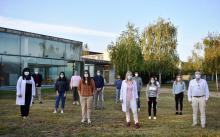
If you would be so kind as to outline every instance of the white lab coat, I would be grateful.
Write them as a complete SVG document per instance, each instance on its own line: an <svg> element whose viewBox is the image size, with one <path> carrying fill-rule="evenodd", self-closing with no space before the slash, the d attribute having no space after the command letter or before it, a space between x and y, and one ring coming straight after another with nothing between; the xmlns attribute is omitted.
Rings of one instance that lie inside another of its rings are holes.
<svg viewBox="0 0 220 137"><path fill-rule="evenodd" d="M127 112L128 111L126 106L127 92L127 84L125 80L123 80L120 93L120 100L124 101L122 103L122 110L123 112ZM132 81L133 83L132 98L130 104L131 102L131 106L130 107L134 110L138 109L137 108L137 104L136 99L138 99L137 88L136 82L134 80Z"/></svg>
<svg viewBox="0 0 220 137"><path fill-rule="evenodd" d="M16 105L25 105L25 92L26 84L26 80L23 80L22 76L20 76L17 82L16 93ZM35 96L35 83L33 78L31 76L31 80L30 80L32 84L32 97L30 106L31 105L32 105L33 100L33 96ZM18 97L19 94L21 94L21 97Z"/></svg>

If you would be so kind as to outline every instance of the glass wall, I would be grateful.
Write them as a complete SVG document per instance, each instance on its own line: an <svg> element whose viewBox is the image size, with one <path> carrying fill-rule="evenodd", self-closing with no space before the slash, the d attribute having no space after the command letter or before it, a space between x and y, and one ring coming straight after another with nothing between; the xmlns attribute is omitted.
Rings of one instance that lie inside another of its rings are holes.
<svg viewBox="0 0 220 137"><path fill-rule="evenodd" d="M6 33L0 32L0 53L5 54L10 54L19 55L20 53L20 36Z"/></svg>

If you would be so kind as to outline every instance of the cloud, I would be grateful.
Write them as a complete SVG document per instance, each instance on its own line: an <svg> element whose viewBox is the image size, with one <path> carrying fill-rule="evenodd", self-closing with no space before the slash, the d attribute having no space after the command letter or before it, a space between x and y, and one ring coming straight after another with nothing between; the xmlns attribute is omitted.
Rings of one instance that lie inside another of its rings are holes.
<svg viewBox="0 0 220 137"><path fill-rule="evenodd" d="M25 20L9 18L7 17L0 16L0 26L14 29L26 31L38 33L47 33L53 34L53 33L57 34L78 35L83 35L99 37L113 38L117 38L116 37L118 34L110 32L106 32L102 31L83 28L75 26L69 26L50 24L42 23Z"/></svg>

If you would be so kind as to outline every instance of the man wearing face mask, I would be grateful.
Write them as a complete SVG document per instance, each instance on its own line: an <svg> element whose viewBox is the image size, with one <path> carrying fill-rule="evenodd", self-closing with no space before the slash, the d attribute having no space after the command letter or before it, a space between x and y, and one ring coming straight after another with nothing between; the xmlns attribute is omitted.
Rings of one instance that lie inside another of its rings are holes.
<svg viewBox="0 0 220 137"><path fill-rule="evenodd" d="M104 79L101 75L100 71L98 69L97 74L94 78L95 85L96 87L96 91L94 99L95 97L95 109L101 109L105 108L103 106L103 102L102 97L103 99L103 92L102 94L104 85Z"/></svg>
<svg viewBox="0 0 220 137"><path fill-rule="evenodd" d="M138 97L137 103L138 111L139 113L140 109L140 98L142 85L142 81L141 76L140 78L138 72L135 72L135 77L133 77L133 80L135 80L137 85Z"/></svg>
<svg viewBox="0 0 220 137"><path fill-rule="evenodd" d="M29 68L24 68L22 74L22 76L20 76L17 82L16 93L16 105L20 105L20 109L22 118L26 120L29 115L29 111L30 107L32 104L33 98L35 95L35 83L33 78L31 77Z"/></svg>
<svg viewBox="0 0 220 137"><path fill-rule="evenodd" d="M202 80L200 71L196 71L195 74L195 79L191 80L189 84L188 93L188 101L192 104L193 114L193 125L191 126L196 126L197 124L197 115L198 109L199 107L201 118L201 127L204 128L205 128L206 121L206 117L205 110L206 106L209 96L209 89L206 80L203 79Z"/></svg>
<svg viewBox="0 0 220 137"><path fill-rule="evenodd" d="M38 99L40 104L44 103L42 101L41 94L41 90L42 76L43 75L39 74L39 70L37 69L35 69L34 72L34 74L32 75L34 79L36 88L36 95L38 96L36 96ZM32 103L34 103L33 101Z"/></svg>

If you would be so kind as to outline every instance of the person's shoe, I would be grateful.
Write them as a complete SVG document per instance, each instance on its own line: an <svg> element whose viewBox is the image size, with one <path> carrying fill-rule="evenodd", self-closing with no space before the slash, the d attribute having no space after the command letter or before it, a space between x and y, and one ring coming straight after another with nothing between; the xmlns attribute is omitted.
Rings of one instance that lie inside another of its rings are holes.
<svg viewBox="0 0 220 137"><path fill-rule="evenodd" d="M76 105L76 102L75 101L71 104Z"/></svg>
<svg viewBox="0 0 220 137"><path fill-rule="evenodd" d="M88 125L91 125L91 121L92 120L88 119Z"/></svg>
<svg viewBox="0 0 220 137"><path fill-rule="evenodd" d="M205 128L205 125L201 125L202 128Z"/></svg>
<svg viewBox="0 0 220 137"><path fill-rule="evenodd" d="M151 116L149 116L148 118L150 121L151 117Z"/></svg>
<svg viewBox="0 0 220 137"><path fill-rule="evenodd" d="M138 108L138 112L140 112L140 108Z"/></svg>
<svg viewBox="0 0 220 137"><path fill-rule="evenodd" d="M82 118L81 123L84 123L85 121L85 119L83 119Z"/></svg>
<svg viewBox="0 0 220 137"><path fill-rule="evenodd" d="M198 125L196 124L192 124L192 127L196 127Z"/></svg>
<svg viewBox="0 0 220 137"><path fill-rule="evenodd" d="M41 102L40 100L39 104L43 104L42 100Z"/></svg>
<svg viewBox="0 0 220 137"><path fill-rule="evenodd" d="M140 127L139 123L136 123L135 126L136 129L140 128Z"/></svg>
<svg viewBox="0 0 220 137"><path fill-rule="evenodd" d="M27 117L25 116L21 117L24 119L22 120L27 120Z"/></svg>
<svg viewBox="0 0 220 137"><path fill-rule="evenodd" d="M63 112L65 111L61 110L61 114L65 113Z"/></svg>
<svg viewBox="0 0 220 137"><path fill-rule="evenodd" d="M182 115L182 112L180 112L179 115Z"/></svg>
<svg viewBox="0 0 220 137"><path fill-rule="evenodd" d="M132 122L127 122L126 127L130 127L131 123Z"/></svg>
<svg viewBox="0 0 220 137"><path fill-rule="evenodd" d="M57 112L57 110L53 110L55 111L52 113L56 114Z"/></svg>
<svg viewBox="0 0 220 137"><path fill-rule="evenodd" d="M153 118L155 121L157 119L155 115Z"/></svg>
<svg viewBox="0 0 220 137"><path fill-rule="evenodd" d="M76 103L76 105L80 105L78 100Z"/></svg>
<svg viewBox="0 0 220 137"><path fill-rule="evenodd" d="M180 113L177 112L174 114L178 115Z"/></svg>
<svg viewBox="0 0 220 137"><path fill-rule="evenodd" d="M34 102L31 103L34 104Z"/></svg>

